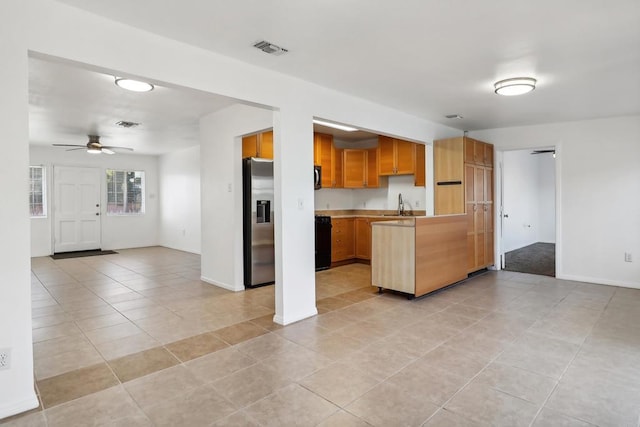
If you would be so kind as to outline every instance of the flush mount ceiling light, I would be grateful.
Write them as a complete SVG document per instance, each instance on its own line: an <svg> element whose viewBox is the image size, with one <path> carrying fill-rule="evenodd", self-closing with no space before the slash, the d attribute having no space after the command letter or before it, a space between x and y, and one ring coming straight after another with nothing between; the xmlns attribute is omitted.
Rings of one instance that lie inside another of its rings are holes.
<svg viewBox="0 0 640 427"><path fill-rule="evenodd" d="M316 119L313 119L313 123L333 128L349 132L358 131L358 129L353 127L348 126L334 123Z"/></svg>
<svg viewBox="0 0 640 427"><path fill-rule="evenodd" d="M115 84L120 87L127 90L137 92L148 92L154 89L154 85L146 82L125 78L115 77Z"/></svg>
<svg viewBox="0 0 640 427"><path fill-rule="evenodd" d="M510 96L521 95L533 91L535 88L536 83L536 79L528 77L520 77L516 78L512 78L499 81L494 84L495 93L501 95L506 96Z"/></svg>

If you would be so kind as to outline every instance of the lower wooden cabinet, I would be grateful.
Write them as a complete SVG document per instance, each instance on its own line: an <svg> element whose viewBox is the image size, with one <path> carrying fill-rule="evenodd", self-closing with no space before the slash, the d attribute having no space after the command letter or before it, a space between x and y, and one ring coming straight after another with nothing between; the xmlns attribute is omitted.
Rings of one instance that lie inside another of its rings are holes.
<svg viewBox="0 0 640 427"><path fill-rule="evenodd" d="M359 259L368 260L371 258L371 222L369 218L355 218L355 257Z"/></svg>
<svg viewBox="0 0 640 427"><path fill-rule="evenodd" d="M349 260L355 258L355 237L354 228L355 222L354 218L332 218L332 247L331 262L337 262Z"/></svg>

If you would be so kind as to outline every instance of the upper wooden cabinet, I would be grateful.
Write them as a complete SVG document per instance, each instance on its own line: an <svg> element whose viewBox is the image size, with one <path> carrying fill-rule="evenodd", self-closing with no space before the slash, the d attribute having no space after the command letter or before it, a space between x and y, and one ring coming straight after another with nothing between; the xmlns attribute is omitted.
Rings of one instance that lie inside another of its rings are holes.
<svg viewBox="0 0 640 427"><path fill-rule="evenodd" d="M333 136L328 134L314 133L314 164L322 167L322 180L321 184L323 188L343 188L343 158L342 149L336 148L333 143Z"/></svg>
<svg viewBox="0 0 640 427"><path fill-rule="evenodd" d="M410 142L384 136L379 136L378 143L378 171L379 175L391 175L414 174L415 170L415 159L416 153L415 148L416 144Z"/></svg>
<svg viewBox="0 0 640 427"><path fill-rule="evenodd" d="M414 186L426 186L426 167L425 146L421 144L415 144L415 163Z"/></svg>
<svg viewBox="0 0 640 427"><path fill-rule="evenodd" d="M251 157L256 157L269 159L273 159L273 130L261 133L247 136L242 138L242 158Z"/></svg>
<svg viewBox="0 0 640 427"><path fill-rule="evenodd" d="M344 169L343 174L344 178L343 182L344 188L375 188L379 187L380 183L379 177L377 172L378 168L377 158L377 148L371 149L344 149L343 152Z"/></svg>
<svg viewBox="0 0 640 427"><path fill-rule="evenodd" d="M468 137L464 137L464 162L479 165L493 167L493 145L477 140Z"/></svg>
<svg viewBox="0 0 640 427"><path fill-rule="evenodd" d="M462 138L451 138L449 139L439 140L434 142L434 176L435 186L434 190L435 198L435 215L458 214L465 212L464 175L464 147Z"/></svg>

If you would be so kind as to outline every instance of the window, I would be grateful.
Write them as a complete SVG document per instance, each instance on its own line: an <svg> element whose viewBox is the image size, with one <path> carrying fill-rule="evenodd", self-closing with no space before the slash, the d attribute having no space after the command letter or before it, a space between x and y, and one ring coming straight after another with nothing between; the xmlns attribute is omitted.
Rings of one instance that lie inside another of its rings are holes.
<svg viewBox="0 0 640 427"><path fill-rule="evenodd" d="M46 198L46 185L45 168L42 166L30 166L30 186L29 197L30 217L47 217Z"/></svg>
<svg viewBox="0 0 640 427"><path fill-rule="evenodd" d="M144 203L144 172L140 171L130 171L106 170L107 180L107 215L133 215L144 214L145 210Z"/></svg>

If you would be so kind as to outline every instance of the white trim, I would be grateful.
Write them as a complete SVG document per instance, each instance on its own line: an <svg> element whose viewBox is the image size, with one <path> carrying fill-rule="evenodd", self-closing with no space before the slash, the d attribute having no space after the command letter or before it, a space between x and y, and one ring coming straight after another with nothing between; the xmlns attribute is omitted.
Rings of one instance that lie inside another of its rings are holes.
<svg viewBox="0 0 640 427"><path fill-rule="evenodd" d="M309 313L300 313L293 317L289 317L285 320L282 316L274 315L273 320L276 323L282 325L288 325L317 315L318 313L317 309L314 305L313 311L312 309Z"/></svg>
<svg viewBox="0 0 640 427"><path fill-rule="evenodd" d="M640 282L636 282L618 281L607 279L590 277L586 276L570 275L557 275L556 278L558 279L572 281L589 283L601 285L621 287L629 288L640 289Z"/></svg>
<svg viewBox="0 0 640 427"><path fill-rule="evenodd" d="M204 276L201 276L201 280L209 284L213 285L235 292L244 291L244 288L240 289L236 289L233 285L228 284L211 279Z"/></svg>
<svg viewBox="0 0 640 427"><path fill-rule="evenodd" d="M39 407L39 402L35 393L36 392L32 392L30 396L24 399L0 405L0 421L4 418L19 414L26 411Z"/></svg>

